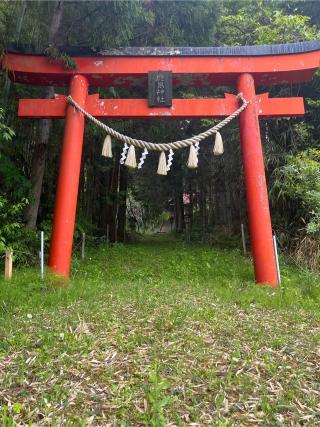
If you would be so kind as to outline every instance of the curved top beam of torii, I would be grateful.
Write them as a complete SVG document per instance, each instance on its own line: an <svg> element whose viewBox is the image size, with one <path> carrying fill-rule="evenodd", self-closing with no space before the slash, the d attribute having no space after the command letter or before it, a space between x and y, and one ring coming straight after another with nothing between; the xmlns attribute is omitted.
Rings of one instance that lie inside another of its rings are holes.
<svg viewBox="0 0 320 427"><path fill-rule="evenodd" d="M127 48L104 50L80 48L60 48L72 57L77 67L73 70L63 68L61 64L53 61L41 51L26 50L10 47L2 62L2 69L7 70L11 79L16 82L35 85L48 85L61 86L68 85L72 76L76 74L80 74L86 77L91 87L126 87L145 86L147 78L148 71L153 70L171 71L173 75L173 86L210 86L227 85L234 86L239 75L243 73L250 73L254 78L256 85L265 86L279 84L297 83L310 80L320 65L320 41L309 41L297 43L263 46L213 47L180 47L176 48L164 47L138 48L133 47Z"/></svg>

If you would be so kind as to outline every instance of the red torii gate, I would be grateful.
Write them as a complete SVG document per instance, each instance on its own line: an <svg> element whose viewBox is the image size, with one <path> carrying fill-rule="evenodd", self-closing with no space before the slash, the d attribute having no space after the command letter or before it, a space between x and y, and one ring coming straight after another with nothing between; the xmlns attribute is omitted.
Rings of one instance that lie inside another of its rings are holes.
<svg viewBox="0 0 320 427"><path fill-rule="evenodd" d="M221 99L173 99L171 107L149 107L146 99L100 99L98 95L88 95L88 87L124 87L147 86L148 71L172 71L174 86L216 86L220 85L236 87L250 103L240 116L240 131L248 217L256 281L274 287L278 284L262 149L258 117L281 117L302 116L304 112L303 98L269 98L268 93L256 95L256 87L280 84L297 83L310 80L320 64L320 41L282 45L215 48L131 48L103 51L81 49L81 53L65 49L72 57L76 65L76 70L67 70L60 64L52 61L45 55L12 50L6 54L2 62L2 68L8 71L10 78L16 82L35 85L69 86L69 93L80 106L97 118L197 118L208 117L215 118L231 115L238 107L238 101L235 95L227 94ZM58 95L53 99L23 99L19 101L18 116L28 118L65 118L65 129L57 191L49 259L49 267L57 274L68 277L70 269L84 130L84 116L68 103L65 96Z"/></svg>

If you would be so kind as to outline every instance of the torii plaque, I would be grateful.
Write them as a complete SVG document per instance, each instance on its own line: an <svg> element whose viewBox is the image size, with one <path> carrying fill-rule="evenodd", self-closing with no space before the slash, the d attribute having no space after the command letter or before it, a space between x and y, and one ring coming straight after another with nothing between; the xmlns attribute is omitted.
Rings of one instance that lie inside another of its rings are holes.
<svg viewBox="0 0 320 427"><path fill-rule="evenodd" d="M243 167L246 191L248 218L256 281L274 287L278 284L262 149L258 117L281 117L302 116L304 112L303 98L269 98L268 93L256 94L256 87L309 81L320 65L320 41L280 45L215 48L128 48L104 51L85 49L63 49L74 59L76 70L66 70L60 64L51 62L47 56L33 52L22 52L13 49L5 55L2 65L13 81L26 84L39 85L69 86L69 92L75 101L92 115L98 118L194 118L227 116L238 108L238 102L235 95L227 94L222 99L173 99L171 107L149 107L147 99L100 99L98 95L88 95L88 88L113 86L120 87L147 86L148 73L155 70L172 72L173 86L235 86L251 104L240 114L240 126ZM66 96L58 95L53 99L23 99L19 101L18 116L26 118L65 118L65 129L57 191L49 260L49 266L56 274L69 277L81 161L84 125L84 116L66 103Z"/></svg>

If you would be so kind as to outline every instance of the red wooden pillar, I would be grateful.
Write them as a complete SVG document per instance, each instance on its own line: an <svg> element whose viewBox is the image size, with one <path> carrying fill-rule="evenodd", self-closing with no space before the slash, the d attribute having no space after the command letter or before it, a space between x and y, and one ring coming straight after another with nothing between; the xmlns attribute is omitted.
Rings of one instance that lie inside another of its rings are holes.
<svg viewBox="0 0 320 427"><path fill-rule="evenodd" d="M84 116L72 106L68 104L66 113L63 145L62 149L58 182L57 188L51 242L49 258L49 267L57 274L67 277L69 276L72 252L72 246L76 212L79 180L81 162L84 128ZM71 79L70 88L70 94L77 103L84 108L88 92L88 81L83 75L76 75Z"/></svg>
<svg viewBox="0 0 320 427"><path fill-rule="evenodd" d="M249 105L240 115L240 129L244 176L246 191L247 208L250 234L256 281L261 284L265 283L273 287L277 287L278 282L272 235L272 231L267 191L262 148L259 124L259 106L256 99L254 79L251 74L246 73L239 75L238 82L238 92L242 92L245 99L250 101Z"/></svg>

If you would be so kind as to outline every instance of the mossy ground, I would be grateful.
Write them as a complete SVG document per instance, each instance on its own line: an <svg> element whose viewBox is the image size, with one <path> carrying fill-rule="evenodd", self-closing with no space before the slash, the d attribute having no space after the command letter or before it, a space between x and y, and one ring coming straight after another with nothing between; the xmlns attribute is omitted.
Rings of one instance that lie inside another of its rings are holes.
<svg viewBox="0 0 320 427"><path fill-rule="evenodd" d="M320 309L320 285L318 276L282 263L282 289L275 290L254 285L251 261L243 258L238 250L222 249L154 237L136 244L97 247L90 250L85 261L74 259L71 282L66 288L55 288L50 278L41 281L37 272L29 270L17 271L11 282L0 281L0 398L2 425L131 426L143 425L150 426L175 425L179 426L315 425L320 425Z"/></svg>

